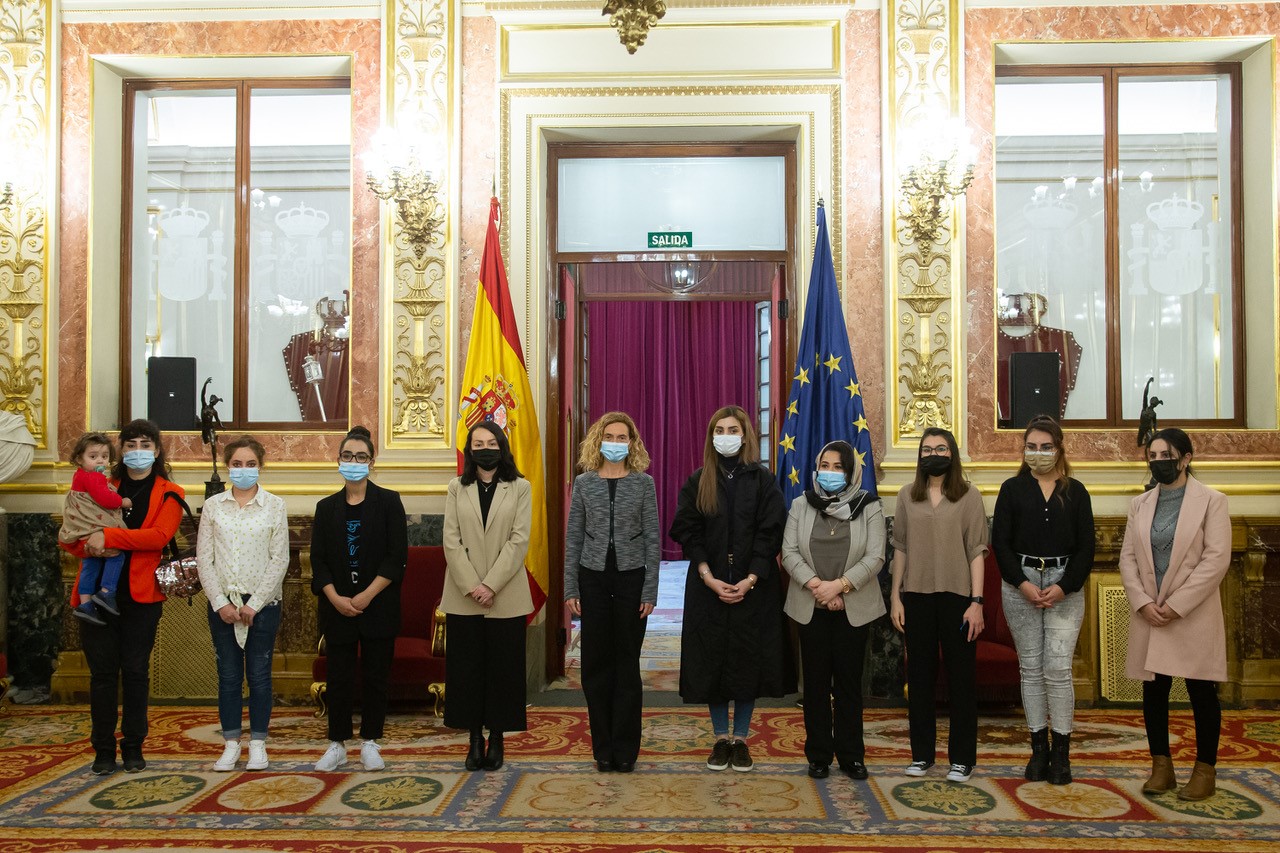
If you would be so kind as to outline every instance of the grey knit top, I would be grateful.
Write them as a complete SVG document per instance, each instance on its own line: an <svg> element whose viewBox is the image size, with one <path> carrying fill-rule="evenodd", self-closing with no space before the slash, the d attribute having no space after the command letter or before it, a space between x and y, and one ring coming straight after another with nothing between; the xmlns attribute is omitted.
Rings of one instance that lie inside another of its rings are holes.
<svg viewBox="0 0 1280 853"><path fill-rule="evenodd" d="M1156 587L1158 591L1169 567L1173 542L1176 531L1176 524L1186 490L1185 486L1177 489L1161 489L1158 496L1151 531L1151 540L1152 556L1156 578Z"/></svg>

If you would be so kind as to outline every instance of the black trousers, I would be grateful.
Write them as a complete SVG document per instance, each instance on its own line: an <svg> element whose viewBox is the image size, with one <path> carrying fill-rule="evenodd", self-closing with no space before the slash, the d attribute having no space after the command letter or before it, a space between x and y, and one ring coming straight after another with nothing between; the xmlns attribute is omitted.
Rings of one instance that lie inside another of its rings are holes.
<svg viewBox="0 0 1280 853"><path fill-rule="evenodd" d="M328 723L328 738L333 741L344 741L353 738L353 725L352 721L357 679L357 652L359 657L361 714L360 737L365 740L376 740L383 736L388 703L390 673L394 654L394 637L372 639L366 638L340 643L327 644L328 672L328 685L326 693L329 708Z"/></svg>
<svg viewBox="0 0 1280 853"><path fill-rule="evenodd" d="M526 729L526 617L495 618L449 614L447 621L445 726L473 731L486 727L492 732L522 731Z"/></svg>
<svg viewBox="0 0 1280 853"><path fill-rule="evenodd" d="M804 696L805 754L808 762L830 765L834 756L843 767L865 760L863 723L862 676L869 626L852 627L845 612L815 608L811 621L798 626L799 631Z"/></svg>
<svg viewBox="0 0 1280 853"><path fill-rule="evenodd" d="M901 593L905 622L905 644L908 657L907 674L910 736L913 761L936 761L936 687L939 649L948 677L950 720L948 746L949 764L976 765L977 717L975 682L976 676L976 643L969 642L962 621L969 603L966 597L954 593L938 592L934 593Z"/></svg>
<svg viewBox="0 0 1280 853"><path fill-rule="evenodd" d="M1185 678L1192 709L1196 736L1196 761L1216 766L1221 726L1221 709L1216 682ZM1169 718L1169 700L1173 677L1166 675L1156 674L1153 680L1143 682L1143 713L1151 756L1170 757Z"/></svg>
<svg viewBox="0 0 1280 853"><path fill-rule="evenodd" d="M140 604L127 599L119 599L120 615L116 617L99 610L107 624L97 626L79 620L83 650L90 673L91 743L95 750L115 752L116 744L117 704L122 686L122 712L120 718L121 748L140 749L148 731L149 681L150 658L163 608L163 603Z"/></svg>
<svg viewBox="0 0 1280 853"><path fill-rule="evenodd" d="M643 693L640 666L640 654L648 620L638 618L645 573L643 569L595 571L583 568L579 572L581 616L581 657L583 690L586 697L594 757L597 761L635 763L640 748Z"/></svg>

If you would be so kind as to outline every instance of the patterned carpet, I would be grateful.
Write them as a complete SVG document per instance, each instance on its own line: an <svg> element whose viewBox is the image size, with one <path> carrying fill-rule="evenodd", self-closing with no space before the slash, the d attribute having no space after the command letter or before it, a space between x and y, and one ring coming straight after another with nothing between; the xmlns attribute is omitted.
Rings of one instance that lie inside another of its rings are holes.
<svg viewBox="0 0 1280 853"><path fill-rule="evenodd" d="M798 709L764 710L753 735L754 773L712 773L703 766L708 744L706 715L679 708L647 711L641 760L633 775L594 773L583 709L531 708L529 732L508 738L508 766L494 773L462 772L465 736L428 717L397 715L389 724L383 773L363 773L356 750L340 773L314 773L324 726L304 711L280 709L273 723L269 772L214 773L210 766L221 750L212 708L154 707L145 772L96 777L88 773L88 719L83 707L7 706L0 711L0 849L6 853L88 850L216 849L393 853L412 851L579 853L595 850L751 853L770 851L1270 851L1280 848L1280 714L1258 711L1226 713L1218 795L1198 805L1139 792L1147 767L1140 717L1132 711L1084 711L1077 718L1076 782L1061 789L1020 779L1025 747L1019 719L983 719L979 767L970 784L947 784L939 767L923 780L904 777L906 725L902 710L867 713L869 781L808 779L802 757L803 727ZM1193 759L1191 721L1186 712L1174 714L1174 759L1184 780Z"/></svg>

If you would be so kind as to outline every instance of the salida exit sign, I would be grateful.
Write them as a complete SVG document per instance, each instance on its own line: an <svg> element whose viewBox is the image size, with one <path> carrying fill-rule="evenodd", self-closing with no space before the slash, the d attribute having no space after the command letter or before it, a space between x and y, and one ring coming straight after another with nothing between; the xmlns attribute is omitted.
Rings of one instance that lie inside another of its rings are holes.
<svg viewBox="0 0 1280 853"><path fill-rule="evenodd" d="M648 232L648 249L687 249L692 248L692 232Z"/></svg>

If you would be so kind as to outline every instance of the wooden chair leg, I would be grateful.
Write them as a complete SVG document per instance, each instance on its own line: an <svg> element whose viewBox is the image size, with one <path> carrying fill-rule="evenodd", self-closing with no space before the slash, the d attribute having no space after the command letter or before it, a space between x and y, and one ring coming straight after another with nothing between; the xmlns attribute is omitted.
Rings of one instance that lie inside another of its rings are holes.
<svg viewBox="0 0 1280 853"><path fill-rule="evenodd" d="M446 699L446 684L437 682L428 685L428 690L429 694L435 697L434 708L434 716L438 718L442 717Z"/></svg>
<svg viewBox="0 0 1280 853"><path fill-rule="evenodd" d="M313 715L317 718L324 718L327 714L327 704L326 700L327 686L327 682L313 682L310 689L312 698L317 707Z"/></svg>

